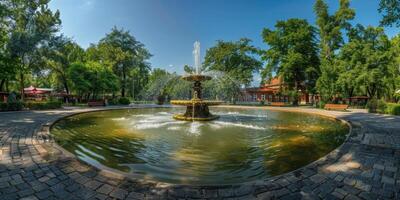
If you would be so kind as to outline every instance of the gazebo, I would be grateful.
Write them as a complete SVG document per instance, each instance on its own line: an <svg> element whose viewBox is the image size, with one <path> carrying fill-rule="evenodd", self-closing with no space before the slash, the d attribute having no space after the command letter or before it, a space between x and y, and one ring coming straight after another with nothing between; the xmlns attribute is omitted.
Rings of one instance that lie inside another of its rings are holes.
<svg viewBox="0 0 400 200"><path fill-rule="evenodd" d="M48 96L52 93L53 89L49 88L37 88L33 86L31 86L27 88L24 88L24 93L27 98L32 100L39 101L45 100L47 97Z"/></svg>

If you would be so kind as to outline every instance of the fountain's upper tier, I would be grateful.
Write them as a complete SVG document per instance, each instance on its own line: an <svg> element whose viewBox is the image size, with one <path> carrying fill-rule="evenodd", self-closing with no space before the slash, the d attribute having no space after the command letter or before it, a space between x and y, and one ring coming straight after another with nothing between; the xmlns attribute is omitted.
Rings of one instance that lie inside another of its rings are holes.
<svg viewBox="0 0 400 200"><path fill-rule="evenodd" d="M198 74L194 74L190 75L184 76L181 78L187 81L201 81L199 82L203 81L210 80L212 79L212 77L204 75Z"/></svg>

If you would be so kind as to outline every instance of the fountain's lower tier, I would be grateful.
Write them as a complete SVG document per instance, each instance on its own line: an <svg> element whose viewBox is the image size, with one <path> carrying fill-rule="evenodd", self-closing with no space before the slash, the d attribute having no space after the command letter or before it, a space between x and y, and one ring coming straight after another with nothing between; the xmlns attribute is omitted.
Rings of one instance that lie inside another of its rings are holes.
<svg viewBox="0 0 400 200"><path fill-rule="evenodd" d="M220 116L214 115L212 115L209 111L208 105L209 106L218 105L224 102L219 101L209 101L197 100L193 99L191 100L173 100L172 99L171 104L176 105L183 105L187 107L185 112L184 114L180 114L174 115L174 119L180 120L191 121L208 121L213 120L218 118Z"/></svg>

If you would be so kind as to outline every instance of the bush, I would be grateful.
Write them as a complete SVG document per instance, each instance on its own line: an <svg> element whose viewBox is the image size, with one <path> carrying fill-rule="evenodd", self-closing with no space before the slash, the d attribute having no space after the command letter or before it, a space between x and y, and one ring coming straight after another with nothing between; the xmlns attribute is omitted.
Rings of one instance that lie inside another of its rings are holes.
<svg viewBox="0 0 400 200"><path fill-rule="evenodd" d="M378 100L377 103L377 112L383 114L386 112L387 107L387 103L383 100Z"/></svg>
<svg viewBox="0 0 400 200"><path fill-rule="evenodd" d="M400 115L400 104L392 103L388 103L386 109L385 113L387 114L396 115Z"/></svg>
<svg viewBox="0 0 400 200"><path fill-rule="evenodd" d="M368 110L368 112L372 113L376 113L378 108L378 100L376 99L373 99L369 100L366 106Z"/></svg>
<svg viewBox="0 0 400 200"><path fill-rule="evenodd" d="M323 101L319 101L316 105L317 108L324 109L324 108L326 104L327 103Z"/></svg>
<svg viewBox="0 0 400 200"><path fill-rule="evenodd" d="M121 97L118 101L119 104L125 105L129 105L131 103L129 99L125 97Z"/></svg>
<svg viewBox="0 0 400 200"><path fill-rule="evenodd" d="M30 110L39 110L56 109L61 108L62 104L62 102L58 101L39 102L30 101L24 103L24 107L29 109Z"/></svg>
<svg viewBox="0 0 400 200"><path fill-rule="evenodd" d="M113 99L109 99L108 102L109 105L118 105L119 104L119 100L115 98Z"/></svg>
<svg viewBox="0 0 400 200"><path fill-rule="evenodd" d="M18 111L23 109L23 104L21 102L17 101L17 102L6 103L0 102L0 111Z"/></svg>

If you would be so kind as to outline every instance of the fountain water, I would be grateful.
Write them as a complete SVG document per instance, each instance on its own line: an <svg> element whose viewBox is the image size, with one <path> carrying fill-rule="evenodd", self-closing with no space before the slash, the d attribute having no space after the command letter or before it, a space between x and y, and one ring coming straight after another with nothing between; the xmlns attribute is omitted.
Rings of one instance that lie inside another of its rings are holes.
<svg viewBox="0 0 400 200"><path fill-rule="evenodd" d="M183 77L184 80L194 82L193 87L193 96L191 100L172 100L170 104L179 105L183 105L187 107L185 114L180 114L174 115L174 118L179 120L196 121L207 121L216 119L219 117L216 115L212 115L209 111L208 106L218 105L224 102L219 101L207 101L202 99L202 89L201 82L208 80L211 80L211 76L202 75L201 69L200 58L200 42L196 41L194 44L193 56L194 54L195 73L188 75Z"/></svg>

